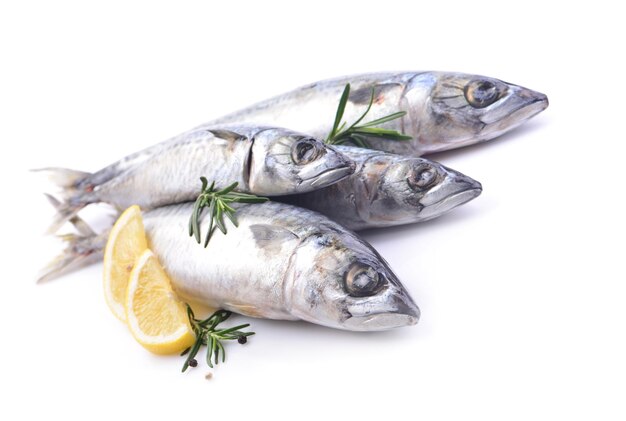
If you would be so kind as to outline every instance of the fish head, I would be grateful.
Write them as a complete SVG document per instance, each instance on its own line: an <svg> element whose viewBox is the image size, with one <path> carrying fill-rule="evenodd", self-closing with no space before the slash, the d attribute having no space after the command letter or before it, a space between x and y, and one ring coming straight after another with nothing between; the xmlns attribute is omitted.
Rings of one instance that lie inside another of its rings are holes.
<svg viewBox="0 0 626 421"><path fill-rule="evenodd" d="M433 152L456 148L492 139L520 125L548 107L548 100L546 95L526 88L489 77L456 73L428 72L417 76L411 82L406 95L408 103L409 118L420 122L416 131L416 140L419 144L419 149L425 153Z"/></svg>
<svg viewBox="0 0 626 421"><path fill-rule="evenodd" d="M344 230L325 230L310 235L303 240L291 258L286 284L291 286L288 300L291 313L301 319L318 324L341 329L359 331L377 331L416 324L421 313L407 291L387 264L373 248Z"/></svg>
<svg viewBox="0 0 626 421"><path fill-rule="evenodd" d="M475 198L481 194L483 188L479 182L463 174L428 159L407 157L399 159L391 155L382 155L376 160L369 160L364 169L363 182L367 184L365 197L370 203L365 208L369 210L369 219L376 222L380 226L385 226L387 221L392 225L412 223L428 220L439 216Z"/></svg>
<svg viewBox="0 0 626 421"><path fill-rule="evenodd" d="M354 173L355 163L335 149L312 137L284 129L268 129L258 133L255 137L251 155L249 159L249 181L250 189L258 194L275 195L282 195L302 193L311 191L328 186Z"/></svg>

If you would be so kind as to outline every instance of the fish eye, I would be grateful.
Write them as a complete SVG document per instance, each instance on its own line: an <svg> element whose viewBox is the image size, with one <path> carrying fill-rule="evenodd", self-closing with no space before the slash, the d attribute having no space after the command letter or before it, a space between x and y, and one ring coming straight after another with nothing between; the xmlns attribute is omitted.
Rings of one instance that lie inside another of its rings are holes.
<svg viewBox="0 0 626 421"><path fill-rule="evenodd" d="M306 164L314 160L318 157L320 153L320 149L316 140L312 139L302 139L297 141L292 148L292 158L295 163L301 165Z"/></svg>
<svg viewBox="0 0 626 421"><path fill-rule="evenodd" d="M438 178L438 174L435 168L427 164L423 164L410 173L407 181L411 189L418 191L426 190L436 183Z"/></svg>
<svg viewBox="0 0 626 421"><path fill-rule="evenodd" d="M472 80L464 87L464 94L466 99L471 106L475 108L483 108L492 104L500 98L502 93L496 84L488 80Z"/></svg>
<svg viewBox="0 0 626 421"><path fill-rule="evenodd" d="M373 268L371 266L356 262L352 264L352 265L345 275L345 288L350 295L354 297L363 297L373 295L381 290L386 283L384 276L382 275Z"/></svg>

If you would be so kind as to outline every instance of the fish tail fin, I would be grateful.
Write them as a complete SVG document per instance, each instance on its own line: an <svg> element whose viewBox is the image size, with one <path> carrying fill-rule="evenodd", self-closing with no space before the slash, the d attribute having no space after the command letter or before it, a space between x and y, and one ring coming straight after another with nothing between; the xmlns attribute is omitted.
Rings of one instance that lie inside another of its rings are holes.
<svg viewBox="0 0 626 421"><path fill-rule="evenodd" d="M58 211L52 223L47 230L47 234L53 234L66 222L73 218L78 212L88 204L93 202L90 197L94 187L87 182L92 174L85 172L63 168L41 168L32 171L47 173L50 180L61 189L61 194L62 200L51 200L51 195L45 194Z"/></svg>
<svg viewBox="0 0 626 421"><path fill-rule="evenodd" d="M57 214L55 217L55 221L60 218L63 220L62 223L66 221L70 223L74 226L81 236L91 236L96 235L92 228L81 218L76 213L85 206L84 203L81 207L74 211L69 208L66 203L62 202L58 199L50 194L44 192L44 195L52 206L57 210ZM55 230L49 233L53 233L57 230Z"/></svg>
<svg viewBox="0 0 626 421"><path fill-rule="evenodd" d="M33 169L32 172L43 172L47 174L51 182L65 190L66 189L72 189L86 179L92 175L91 173L59 167L46 167L48 168Z"/></svg>
<svg viewBox="0 0 626 421"><path fill-rule="evenodd" d="M60 202L59 201L60 205L57 209L57 213L54 217L52 222L46 231L46 234L53 234L57 232L65 223L73 219L78 213L82 209L89 203L87 202L83 202L73 203L73 201L67 201L65 202ZM49 198L53 197L48 194L44 194Z"/></svg>
<svg viewBox="0 0 626 421"><path fill-rule="evenodd" d="M98 261L102 258L108 235L108 232L97 234L78 216L74 216L68 221L76 227L79 234L68 234L56 236L65 243L65 247L62 253L57 256L40 271L37 281L39 283L53 279Z"/></svg>

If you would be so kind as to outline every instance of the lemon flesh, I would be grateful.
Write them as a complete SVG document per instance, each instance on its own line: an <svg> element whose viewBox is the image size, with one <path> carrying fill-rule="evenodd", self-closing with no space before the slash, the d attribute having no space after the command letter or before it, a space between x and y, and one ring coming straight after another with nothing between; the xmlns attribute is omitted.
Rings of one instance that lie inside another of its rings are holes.
<svg viewBox="0 0 626 421"><path fill-rule="evenodd" d="M152 252L147 248L139 258L132 271L129 278L125 304L128 327L135 338L140 344L150 351L157 354L165 354L178 353L195 343L195 335L190 325L185 306L178 298L172 288L169 278Z"/></svg>
<svg viewBox="0 0 626 421"><path fill-rule="evenodd" d="M130 207L123 212L114 225L109 235L104 254L104 271L103 275L105 299L113 314L121 320L126 321L125 303L128 280L132 269L140 255L148 248L140 208L136 205Z"/></svg>

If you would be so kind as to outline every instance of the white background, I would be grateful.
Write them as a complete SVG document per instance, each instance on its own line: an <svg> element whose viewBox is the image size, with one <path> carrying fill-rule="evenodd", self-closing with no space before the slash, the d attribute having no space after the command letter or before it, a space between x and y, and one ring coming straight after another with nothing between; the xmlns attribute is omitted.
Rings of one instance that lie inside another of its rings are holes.
<svg viewBox="0 0 626 421"><path fill-rule="evenodd" d="M626 294L624 260L625 79L623 14L600 0L582 7L574 2L476 2L382 2L279 3L269 2L100 2L4 2L0 8L0 118L2 203L0 373L2 419L123 419L133 417L160 419L319 419L473 419L480 420L579 419L623 420L626 416ZM387 258L423 311L419 325L386 333L364 334L343 332L307 324L236 318L251 322L257 334L246 346L228 344L228 362L215 370L213 380L205 380L206 366L181 374L182 357L155 357L142 349L107 309L102 293L100 264L41 286L34 283L35 275L60 246L42 234L53 213L39 194L45 187L26 169L55 165L94 171L127 154L253 102L323 78L379 70L449 70L493 76L546 93L552 103L546 111L521 128L490 143L436 156L440 161L483 182L484 192L478 199L440 219L420 225L368 232L363 235Z"/></svg>

